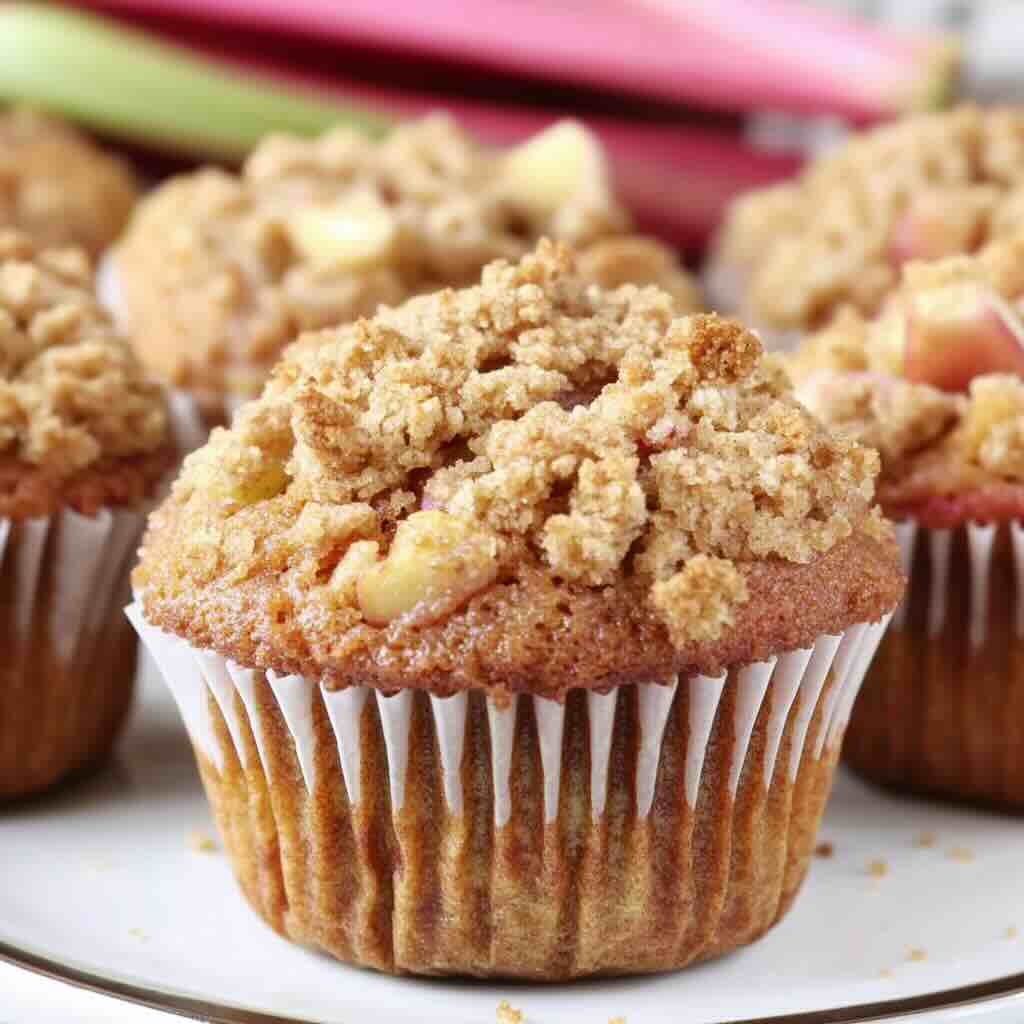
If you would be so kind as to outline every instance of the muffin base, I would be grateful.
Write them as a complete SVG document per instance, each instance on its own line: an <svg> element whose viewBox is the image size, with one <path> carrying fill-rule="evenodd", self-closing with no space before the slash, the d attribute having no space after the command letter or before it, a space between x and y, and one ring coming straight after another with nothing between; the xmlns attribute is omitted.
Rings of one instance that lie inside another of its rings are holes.
<svg viewBox="0 0 1024 1024"><path fill-rule="evenodd" d="M719 678L697 677L671 685L629 685L603 693L574 690L564 704L527 696L502 705L478 692L443 698L406 690L390 698L358 688L332 692L304 679L245 669L147 625L136 605L129 611L177 699L192 738L205 787L241 888L253 908L280 934L343 960L394 973L454 974L548 980L669 970L749 944L779 920L792 902L805 875L850 707L885 623L852 627L843 637L822 637L814 648L736 669Z"/></svg>
<svg viewBox="0 0 1024 1024"><path fill-rule="evenodd" d="M104 510L92 518L67 510L53 517L18 521L0 520L0 636L4 637L4 652L0 664L0 799L23 796L40 790L107 754L130 704L135 670L135 637L115 612L127 590L128 561L142 528L145 508Z"/></svg>
<svg viewBox="0 0 1024 1024"><path fill-rule="evenodd" d="M884 786L1021 811L1024 807L1024 525L981 525L970 523L957 529L925 530L908 521L896 527L910 583L906 598L868 673L847 733L844 757L860 775Z"/></svg>

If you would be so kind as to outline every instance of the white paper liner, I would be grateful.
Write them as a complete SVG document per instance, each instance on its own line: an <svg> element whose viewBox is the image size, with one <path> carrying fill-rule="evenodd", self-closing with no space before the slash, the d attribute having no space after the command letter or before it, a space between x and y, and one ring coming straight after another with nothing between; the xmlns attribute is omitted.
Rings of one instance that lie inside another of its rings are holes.
<svg viewBox="0 0 1024 1024"><path fill-rule="evenodd" d="M96 297L99 301L108 311L116 324L123 330L125 326L124 315L124 301L123 292L113 249L107 249L103 254L98 263L94 281Z"/></svg>
<svg viewBox="0 0 1024 1024"><path fill-rule="evenodd" d="M53 567L49 607L50 624L49 635L55 640L57 658L66 665L89 656L101 626L115 614L124 594L125 573L131 546L141 533L145 509L102 509L93 517L80 515L70 508L61 513L17 522L0 518L0 569L14 573L17 581L14 591L14 630L20 634L32 629L39 583L50 563ZM53 545L50 559L43 558L48 544ZM4 637L10 643L15 637Z"/></svg>
<svg viewBox="0 0 1024 1024"><path fill-rule="evenodd" d="M896 524L896 534L899 545L903 571L911 578L917 543L926 543L930 568L930 578L927 617L928 630L933 636L943 630L947 623L952 551L957 529L922 529L911 521ZM969 607L968 631L970 648L980 649L986 641L991 602L1000 598L992 593L992 573L993 553L998 527L994 524L967 523L962 529L966 532L969 573L968 603ZM1024 525L1012 521L1009 526L1017 592L1016 627L1018 635L1024 635ZM903 629L906 625L908 598L905 597L893 618L894 629Z"/></svg>
<svg viewBox="0 0 1024 1024"><path fill-rule="evenodd" d="M838 745L866 670L888 623L889 615L877 623L855 625L840 636L821 636L812 647L738 669L733 748L727 783L732 796L737 792L754 726L770 692L764 777L767 787L774 777L781 736L792 713L791 744L786 772L795 781L803 756L820 759ZM280 676L270 671L264 674L293 739L296 755L308 792L316 786L316 733L312 726L314 700L322 699L336 739L347 795L353 806L360 803L361 718L368 700L375 701L385 744L393 814L404 805L414 691L388 696L374 690L356 687L333 692L299 676ZM155 660L177 703L194 746L221 772L226 758L210 715L211 706L222 709L236 756L245 764L245 747L234 694L239 694L267 776L271 768L264 751L254 686L259 674L147 624L138 601L125 610ZM728 676L698 676L683 684L637 686L639 740L635 776L635 799L639 818L650 814L657 780L663 734L674 700L687 700L689 729L685 773L686 799L691 808L696 804L711 731ZM499 828L511 817L511 769L518 705L526 700L532 702L544 782L544 816L549 823L558 816L565 706L544 698L523 695L506 701L486 700L494 792L494 820ZM459 815L464 803L461 770L467 719L467 694L446 698L432 697L430 703L437 741L446 805ZM609 786L609 760L621 687L604 694L589 691L586 701L590 744L590 800L595 821L604 816ZM817 734L807 735L831 668L833 684L827 691Z"/></svg>

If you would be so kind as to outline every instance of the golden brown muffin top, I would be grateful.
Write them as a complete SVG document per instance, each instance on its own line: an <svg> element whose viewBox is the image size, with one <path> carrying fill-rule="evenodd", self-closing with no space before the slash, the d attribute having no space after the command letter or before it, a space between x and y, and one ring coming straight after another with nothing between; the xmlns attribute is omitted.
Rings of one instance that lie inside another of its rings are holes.
<svg viewBox="0 0 1024 1024"><path fill-rule="evenodd" d="M750 193L733 204L718 240L715 264L740 273L743 312L767 327L808 329L825 324L838 306L848 303L871 315L898 281L900 265L910 260L928 260L976 250L989 240L1015 232L1024 219L1024 110L963 106L948 112L919 114L857 135L811 163L795 181Z"/></svg>
<svg viewBox="0 0 1024 1024"><path fill-rule="evenodd" d="M22 108L0 111L0 228L16 228L29 234L36 242L48 246L80 246L94 258L116 238L127 221L139 193L135 176L126 163L105 153L70 126L54 118Z"/></svg>
<svg viewBox="0 0 1024 1024"><path fill-rule="evenodd" d="M643 671L664 673L786 640L811 641L818 632L881 614L900 589L888 531L870 511L876 454L830 434L788 395L783 377L763 370L759 341L737 324L714 316L677 317L671 296L654 287L604 290L581 275L569 248L544 242L518 264L489 264L479 286L417 298L372 319L305 338L289 349L263 393L187 461L170 499L153 517L136 577L150 621L239 660L345 683L448 688L479 684L557 693L571 685L605 685ZM833 604L761 615L762 627L739 636L738 623L750 626L749 602L790 579L792 593L811 590L827 557L846 582ZM577 656L595 643L603 648L573 666L553 646Z"/></svg>
<svg viewBox="0 0 1024 1024"><path fill-rule="evenodd" d="M126 321L138 337L145 361L174 384L214 395L257 396L281 350L302 331L336 325L373 313L380 304L396 304L415 294L475 282L484 264L496 258L519 258L544 234L580 244L623 233L629 220L611 194L605 160L597 142L578 125L563 122L511 151L484 148L447 117L435 116L401 125L378 143L342 127L315 139L275 136L259 144L239 175L208 169L172 180L143 201L118 251L117 265ZM661 278L694 310L698 302L692 281L664 248L642 242L632 252L607 250L594 257L596 271L621 275L627 265Z"/></svg>
<svg viewBox="0 0 1024 1024"><path fill-rule="evenodd" d="M1024 328L1019 305L1024 291L1024 236L990 243L979 254L905 266L900 287L888 299L883 313L871 319L847 307L824 329L808 337L786 363L800 399L831 426L880 452L883 466L880 497L890 511L936 498L952 498L999 488L1005 505L1006 485L1024 485ZM987 516L971 503L972 515Z"/></svg>
<svg viewBox="0 0 1024 1024"><path fill-rule="evenodd" d="M63 486L98 467L109 468L112 460L127 460L166 448L169 443L167 412L161 388L146 376L127 343L116 334L104 310L93 297L89 261L80 249L51 250L39 248L24 235L0 229L0 471L6 485L0 489L0 515L13 514L27 502L39 515L50 502L41 495ZM29 490L37 497L28 501Z"/></svg>

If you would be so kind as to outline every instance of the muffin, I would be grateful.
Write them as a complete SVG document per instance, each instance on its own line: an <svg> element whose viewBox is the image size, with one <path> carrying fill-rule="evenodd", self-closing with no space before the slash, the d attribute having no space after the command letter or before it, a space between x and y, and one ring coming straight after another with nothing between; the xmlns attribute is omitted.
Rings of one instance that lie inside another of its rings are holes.
<svg viewBox="0 0 1024 1024"><path fill-rule="evenodd" d="M840 306L851 305L867 315L875 314L898 281L902 264L910 260L931 260L975 251L992 239L1012 235L1024 219L1024 110L963 106L948 112L920 114L856 135L810 164L795 181L750 193L734 202L719 235L706 280L714 308L741 313L763 332L770 347L792 347L804 332L822 328Z"/></svg>
<svg viewBox="0 0 1024 1024"><path fill-rule="evenodd" d="M257 395L283 348L303 330L339 325L416 294L475 282L484 264L498 257L518 258L544 234L581 244L606 240L592 260L596 277L611 280L628 272L676 293L683 312L699 308L696 286L667 249L650 240L624 239L621 252L607 238L626 233L629 219L610 194L604 157L597 142L577 124L563 123L508 152L481 147L446 117L437 116L399 126L384 141L374 142L348 128L339 128L315 140L272 136L255 149L239 176L210 168L175 179L155 191L141 205L107 272L106 290L149 367L167 381L196 395L211 423L223 422L240 401Z"/></svg>
<svg viewBox="0 0 1024 1024"><path fill-rule="evenodd" d="M78 246L94 258L116 238L128 220L137 196L137 181L126 163L101 151L70 126L58 120L24 108L11 108L0 112L0 229L18 229L45 247Z"/></svg>
<svg viewBox="0 0 1024 1024"><path fill-rule="evenodd" d="M977 255L908 265L882 316L872 319L848 309L829 328L810 337L790 361L799 397L832 427L878 449L883 460L877 498L896 525L904 566L910 577L908 595L869 672L848 731L844 756L859 773L882 784L1015 808L1024 808L1024 580L1024 329L1019 310L1024 288L1024 238L990 243Z"/></svg>
<svg viewBox="0 0 1024 1024"><path fill-rule="evenodd" d="M135 637L119 612L127 591L132 554L158 481L168 471L175 455L161 388L147 377L92 295L90 261L82 251L40 249L25 236L0 230L0 634L5 639L0 671L0 799L38 791L101 757L109 749L130 700L134 670Z"/></svg>
<svg viewBox="0 0 1024 1024"><path fill-rule="evenodd" d="M349 962L393 972L557 979L668 970L754 941L784 914L802 882L855 690L904 586L891 529L870 507L877 455L828 432L786 393L784 379L761 367L759 341L737 324L710 316L678 317L670 296L654 287L603 290L581 274L569 249L544 242L517 265L495 261L474 288L442 291L295 344L276 368L264 392L187 461L170 497L151 519L134 579L140 600L129 612L182 708L217 822L247 901L280 934Z"/></svg>

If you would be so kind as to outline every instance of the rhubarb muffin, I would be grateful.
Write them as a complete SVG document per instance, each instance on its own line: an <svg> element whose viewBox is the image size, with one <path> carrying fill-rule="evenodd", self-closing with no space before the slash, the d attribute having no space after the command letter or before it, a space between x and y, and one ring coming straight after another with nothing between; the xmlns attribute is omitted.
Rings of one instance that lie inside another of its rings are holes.
<svg viewBox="0 0 1024 1024"><path fill-rule="evenodd" d="M910 260L929 260L976 251L990 240L1013 234L1024 218L1024 110L963 106L948 112L920 114L855 136L810 164L795 181L751 193L735 201L719 235L706 281L714 308L740 313L763 332L771 347L791 347L804 331L822 328L840 306L851 305L870 317L898 283L901 265Z"/></svg>
<svg viewBox="0 0 1024 1024"><path fill-rule="evenodd" d="M655 287L602 289L580 272L569 249L545 242L518 264L491 263L478 286L424 296L292 346L262 393L187 461L170 497L151 520L134 580L141 601L129 611L183 709L208 795L245 897L276 930L296 941L383 971L554 979L674 969L754 941L784 914L804 877L851 701L903 584L891 528L870 508L877 455L826 430L789 395L784 378L762 367L759 341L737 324L710 316L678 317L671 296Z"/></svg>
<svg viewBox="0 0 1024 1024"><path fill-rule="evenodd" d="M129 218L138 194L134 174L125 162L103 152L66 123L27 109L13 108L0 112L0 229L18 229L41 245L55 247L74 245L84 249L93 259L118 236Z"/></svg>
<svg viewBox="0 0 1024 1024"><path fill-rule="evenodd" d="M473 283L488 260L520 257L544 234L581 245L625 234L629 220L611 194L604 156L597 142L580 125L564 122L509 151L483 148L446 117L437 116L400 126L377 143L343 127L314 140L273 136L256 148L239 175L209 168L173 180L145 199L106 271L107 292L147 364L167 381L196 395L212 423L224 420L241 401L257 395L284 347L302 331L338 325L420 293ZM668 287L678 298L683 312L699 308L695 285L669 251L648 240L626 239L620 252L608 243L591 259L597 276L615 280L629 273Z"/></svg>
<svg viewBox="0 0 1024 1024"><path fill-rule="evenodd" d="M882 464L877 497L896 528L910 582L908 595L871 668L849 728L844 756L861 774L885 784L1024 809L1024 449L1024 330L1019 309L1024 290L1024 238L990 243L977 255L908 265L882 316L872 319L848 309L830 327L808 339L789 362L799 397L831 426L880 451Z"/></svg>
<svg viewBox="0 0 1024 1024"><path fill-rule="evenodd" d="M21 796L47 786L100 758L109 748L129 703L134 672L135 638L121 615L132 553L143 526L148 499L173 459L167 413L160 387L146 377L127 344L118 337L92 293L89 260L82 250L47 250L14 233L0 230L0 637L0 799Z"/></svg>

